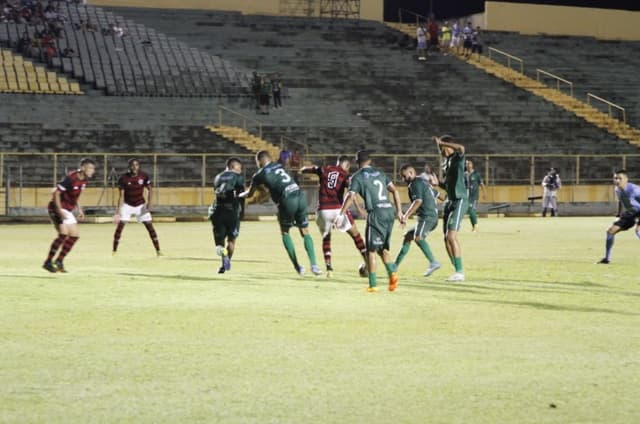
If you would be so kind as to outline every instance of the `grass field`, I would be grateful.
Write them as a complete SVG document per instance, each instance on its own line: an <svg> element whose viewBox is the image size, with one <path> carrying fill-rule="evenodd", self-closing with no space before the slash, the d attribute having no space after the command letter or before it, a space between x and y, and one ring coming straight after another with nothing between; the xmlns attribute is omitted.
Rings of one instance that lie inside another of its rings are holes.
<svg viewBox="0 0 640 424"><path fill-rule="evenodd" d="M397 292L366 293L356 271L360 261L348 236L334 234L334 278L297 276L288 262L274 222L244 222L232 271L218 276L209 223L157 224L165 258L156 258L143 226L132 224L125 229L118 257L110 257L112 225L81 225L81 238L65 262L69 274L50 274L39 267L55 233L49 225L2 225L0 231L0 422L135 422L312 423L627 423L640 422L640 279L637 272L639 242L631 231L618 235L611 266L593 264L603 254L604 232L613 218L510 218L481 220L481 232L472 234L466 224L461 234L467 282L452 284L443 281L453 271L447 262L439 231L429 239L435 253L446 266L427 280L421 275L427 264L414 246L400 269L401 279ZM392 250L398 250L402 232L396 228ZM320 260L320 237L313 226L317 255ZM298 254L304 256L299 236L295 236Z"/></svg>

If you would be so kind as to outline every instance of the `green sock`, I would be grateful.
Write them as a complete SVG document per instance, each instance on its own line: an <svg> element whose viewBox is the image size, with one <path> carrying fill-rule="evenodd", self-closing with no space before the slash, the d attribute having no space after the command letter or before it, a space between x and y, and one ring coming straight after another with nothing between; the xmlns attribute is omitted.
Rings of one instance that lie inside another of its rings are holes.
<svg viewBox="0 0 640 424"><path fill-rule="evenodd" d="M311 265L316 265L316 260L313 242L312 237L308 234L307 234L303 236L304 242L304 246L310 261Z"/></svg>
<svg viewBox="0 0 640 424"><path fill-rule="evenodd" d="M431 263L435 261L435 259L426 240L421 239L416 241L417 244L420 248L429 261Z"/></svg>
<svg viewBox="0 0 640 424"><path fill-rule="evenodd" d="M391 276L392 273L397 271L397 267L395 263L391 262L392 263L385 263L385 267L389 276Z"/></svg>
<svg viewBox="0 0 640 424"><path fill-rule="evenodd" d="M374 272L370 272L369 275L369 287L376 287L377 283L376 278L376 273Z"/></svg>
<svg viewBox="0 0 640 424"><path fill-rule="evenodd" d="M286 233L282 235L282 239L285 249L286 250L289 257L295 268L298 269L299 265L297 259L294 245L292 240L289 234L287 233Z"/></svg>
<svg viewBox="0 0 640 424"><path fill-rule="evenodd" d="M461 273L463 272L462 259L461 257L455 257L453 260L453 262L456 272L460 272Z"/></svg>
<svg viewBox="0 0 640 424"><path fill-rule="evenodd" d="M451 263L454 267L456 266L455 259L453 256L449 256L449 257Z"/></svg>
<svg viewBox="0 0 640 424"><path fill-rule="evenodd" d="M474 208L470 208L469 210L469 214L472 225L473 226L477 225L478 221L477 214Z"/></svg>
<svg viewBox="0 0 640 424"><path fill-rule="evenodd" d="M410 243L404 243L399 251L395 260L396 265L399 265L402 261L410 249Z"/></svg>

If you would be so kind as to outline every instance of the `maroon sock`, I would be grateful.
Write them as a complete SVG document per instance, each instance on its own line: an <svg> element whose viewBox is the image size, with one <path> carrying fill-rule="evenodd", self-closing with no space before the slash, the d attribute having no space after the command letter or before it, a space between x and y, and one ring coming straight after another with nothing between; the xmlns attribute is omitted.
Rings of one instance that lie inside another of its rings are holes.
<svg viewBox="0 0 640 424"><path fill-rule="evenodd" d="M359 251L365 260L365 262L367 258L366 249L364 242L360 234L359 233L355 236L351 235L356 247Z"/></svg>
<svg viewBox="0 0 640 424"><path fill-rule="evenodd" d="M124 229L125 223L121 222L119 222L117 226L114 234L113 247L113 252L117 251L123 229Z"/></svg>
<svg viewBox="0 0 640 424"><path fill-rule="evenodd" d="M46 260L51 261L55 255L58 249L63 243L65 240L67 236L63 235L60 234L52 243Z"/></svg>
<svg viewBox="0 0 640 424"><path fill-rule="evenodd" d="M330 266L331 264L331 235L329 232L322 240L322 247L325 263L326 265Z"/></svg>
<svg viewBox="0 0 640 424"><path fill-rule="evenodd" d="M158 238L154 228L151 222L145 222L144 224L148 232L151 239L156 250L156 251L160 250L160 248Z"/></svg>
<svg viewBox="0 0 640 424"><path fill-rule="evenodd" d="M57 258L57 261L63 261L66 256L70 251L79 238L79 237L70 236L65 239L65 240L62 246L62 248Z"/></svg>

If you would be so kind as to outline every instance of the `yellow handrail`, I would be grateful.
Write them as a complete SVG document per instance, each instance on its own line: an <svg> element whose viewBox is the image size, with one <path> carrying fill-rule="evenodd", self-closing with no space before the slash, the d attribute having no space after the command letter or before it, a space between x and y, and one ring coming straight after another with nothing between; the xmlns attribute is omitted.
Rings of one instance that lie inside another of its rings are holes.
<svg viewBox="0 0 640 424"><path fill-rule="evenodd" d="M489 60L493 60L492 56L492 52L502 55L506 57L507 57L507 65L511 70L511 61L513 60L519 62L520 66L520 73L524 75L524 63L523 59L520 58L500 50L492 47L489 47Z"/></svg>
<svg viewBox="0 0 640 424"><path fill-rule="evenodd" d="M540 74L545 75L550 77L556 80L556 90L561 91L560 87L560 83L562 82L568 85L570 89L570 94L572 98L574 96L573 87L573 83L556 75L538 68L537 67L536 72L537 81L540 82Z"/></svg>
<svg viewBox="0 0 640 424"><path fill-rule="evenodd" d="M247 128L247 123L250 122L256 124L258 129L258 136L262 139L263 132L262 130L263 126L262 122L248 116L239 112L232 110L223 106L218 106L218 122L221 127L223 124L223 112L226 112L241 118L242 122L242 127L244 131L248 131Z"/></svg>
<svg viewBox="0 0 640 424"><path fill-rule="evenodd" d="M626 112L625 108L618 105L614 103L588 92L587 95L587 102L590 106L591 104L591 98L595 99L608 105L608 112L610 117L614 117L612 115L612 108L616 108L622 111L622 122L626 123Z"/></svg>

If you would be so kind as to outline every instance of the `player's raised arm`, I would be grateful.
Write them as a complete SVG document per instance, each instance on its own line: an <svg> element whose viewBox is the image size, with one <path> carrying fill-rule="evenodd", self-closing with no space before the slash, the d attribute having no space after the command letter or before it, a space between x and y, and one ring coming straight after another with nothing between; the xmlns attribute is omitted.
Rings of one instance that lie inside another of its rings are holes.
<svg viewBox="0 0 640 424"><path fill-rule="evenodd" d="M439 149L446 147L453 149L456 152L463 154L465 153L465 149L463 145L451 141L451 137L447 136L438 137L434 135L433 139L436 143Z"/></svg>
<svg viewBox="0 0 640 424"><path fill-rule="evenodd" d="M302 174L307 173L311 173L318 174L318 172L320 168L316 165L312 165L310 166L304 166L300 168L298 172Z"/></svg>

